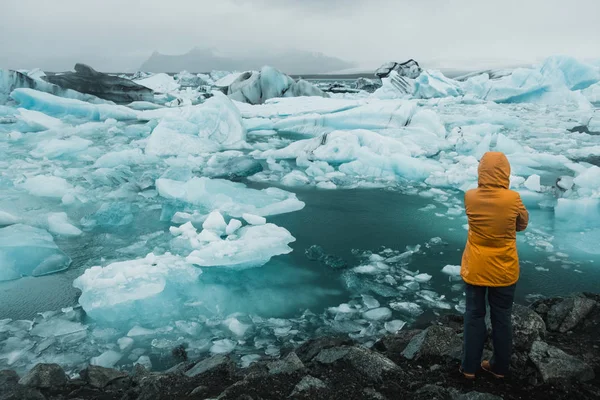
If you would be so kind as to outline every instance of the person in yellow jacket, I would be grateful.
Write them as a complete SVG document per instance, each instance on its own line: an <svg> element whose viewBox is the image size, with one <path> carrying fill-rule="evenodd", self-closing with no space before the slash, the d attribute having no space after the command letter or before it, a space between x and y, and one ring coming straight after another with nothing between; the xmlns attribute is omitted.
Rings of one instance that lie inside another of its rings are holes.
<svg viewBox="0 0 600 400"><path fill-rule="evenodd" d="M461 275L466 285L466 309L464 323L464 347L461 371L466 378L473 379L480 367L500 379L508 372L512 349L512 331L511 316L516 284L519 278L519 261L516 245L516 233L525 230L528 224L529 216L518 193L509 189L510 165L505 155L499 152L487 152L481 159L478 170L478 188L468 191L465 195L465 206L469 227L467 243L463 254L461 266ZM490 360L481 360L487 333L485 321L486 309L486 293L490 308L492 328L493 356Z"/></svg>

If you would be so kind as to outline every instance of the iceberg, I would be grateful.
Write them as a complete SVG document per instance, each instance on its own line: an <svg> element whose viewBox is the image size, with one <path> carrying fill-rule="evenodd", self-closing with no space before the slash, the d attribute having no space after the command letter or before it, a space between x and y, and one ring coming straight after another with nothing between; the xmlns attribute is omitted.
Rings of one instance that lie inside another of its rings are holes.
<svg viewBox="0 0 600 400"><path fill-rule="evenodd" d="M32 195L42 197L56 198L60 199L73 190L73 186L67 182L64 178L53 176L39 175L27 179L27 180L19 186L27 191Z"/></svg>
<svg viewBox="0 0 600 400"><path fill-rule="evenodd" d="M168 253L161 256L150 254L142 259L111 263L104 267L96 266L88 269L73 282L73 286L82 291L79 302L88 315L95 320L108 322L127 321L133 316L142 321L147 320L157 321L162 318L171 319L178 310L172 302L185 296L186 291L192 291L202 271L193 266L181 257Z"/></svg>
<svg viewBox="0 0 600 400"><path fill-rule="evenodd" d="M77 63L74 68L74 72L69 72L61 74L48 75L41 78L64 89L69 89L119 103L126 103L134 101L149 101L153 100L153 92L146 87L137 84L131 80L98 72L88 65Z"/></svg>
<svg viewBox="0 0 600 400"><path fill-rule="evenodd" d="M163 114L162 110L149 111L142 114L143 119L162 118L159 124L154 128L145 148L146 154L160 156L181 155L185 154L196 155L227 149L242 147L246 139L246 130L242 122L240 113L232 102L226 96L217 93L215 96L200 105L179 108L178 112ZM155 113L161 111L160 115Z"/></svg>
<svg viewBox="0 0 600 400"><path fill-rule="evenodd" d="M186 259L189 263L203 267L225 267L237 269L243 269L257 267L264 265L274 256L288 254L293 250L287 245L296 239L285 229L271 224L243 226L235 234L235 238L229 237L224 240L218 238L191 252Z"/></svg>
<svg viewBox="0 0 600 400"><path fill-rule="evenodd" d="M71 116L93 121L104 121L108 119L125 120L136 120L138 116L137 112L127 107L109 104L92 104L80 100L60 97L47 93L31 89L21 88L15 90L11 93L11 97L20 104L21 107L30 110L40 111L46 114L57 117L64 117Z"/></svg>
<svg viewBox="0 0 600 400"><path fill-rule="evenodd" d="M69 237L78 236L82 234L81 230L73 225L68 219L67 214L63 212L59 213L52 213L48 215L48 228L51 233L62 236Z"/></svg>
<svg viewBox="0 0 600 400"><path fill-rule="evenodd" d="M195 177L188 181L184 182L161 178L156 181L156 187L160 196L169 199L178 200L201 207L202 211L209 212L217 210L232 217L241 217L245 212L263 217L296 211L304 208L304 203L298 200L295 194L276 188L271 188L260 190L247 188L244 184L231 182L225 180Z"/></svg>
<svg viewBox="0 0 600 400"><path fill-rule="evenodd" d="M415 79L421 74L422 70L418 63L415 60L411 59L407 61L402 63L394 62L389 62L383 65L375 71L375 76L381 78L385 78L389 76L392 71L396 72L399 76L405 76L411 79Z"/></svg>
<svg viewBox="0 0 600 400"><path fill-rule="evenodd" d="M135 80L135 83L142 86L150 89L155 92L160 93L168 93L176 91L180 88L180 84L172 77L165 73L158 73L142 79Z"/></svg>
<svg viewBox="0 0 600 400"><path fill-rule="evenodd" d="M22 224L16 224L0 229L0 281L13 280L25 276L42 276L67 269L71 262L70 258L56 246L52 237L47 231Z"/></svg>
<svg viewBox="0 0 600 400"><path fill-rule="evenodd" d="M30 152L31 156L38 158L43 158L54 159L65 158L75 156L89 148L93 143L93 141L74 136L63 139L52 139L43 141L38 144L35 149Z"/></svg>
<svg viewBox="0 0 600 400"><path fill-rule="evenodd" d="M313 85L305 81L301 80L296 82L290 77L286 75L274 68L266 66L259 71L251 71L240 74L235 80L227 85L226 93L232 99L240 102L252 104L261 104L269 99L281 97L288 97L311 96L328 97L328 95ZM224 81L219 81L216 85L223 85Z"/></svg>

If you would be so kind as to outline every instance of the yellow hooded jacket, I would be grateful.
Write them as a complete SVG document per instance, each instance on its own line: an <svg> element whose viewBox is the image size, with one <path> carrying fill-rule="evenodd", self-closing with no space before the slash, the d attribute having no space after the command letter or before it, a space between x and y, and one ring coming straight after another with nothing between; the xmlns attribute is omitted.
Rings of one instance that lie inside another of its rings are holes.
<svg viewBox="0 0 600 400"><path fill-rule="evenodd" d="M519 278L519 262L516 244L516 232L525 230L528 224L529 216L518 193L509 189L510 165L505 155L499 152L487 152L481 159L478 170L478 188L468 191L465 195L465 206L469 225L468 240L462 257L461 276L469 284L479 286L498 287L509 286L517 282Z"/></svg>

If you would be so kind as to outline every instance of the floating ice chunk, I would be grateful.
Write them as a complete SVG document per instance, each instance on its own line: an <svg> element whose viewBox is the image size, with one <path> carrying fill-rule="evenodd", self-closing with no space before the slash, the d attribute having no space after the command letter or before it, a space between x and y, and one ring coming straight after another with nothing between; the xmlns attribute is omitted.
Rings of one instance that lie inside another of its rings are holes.
<svg viewBox="0 0 600 400"><path fill-rule="evenodd" d="M48 221L49 231L54 234L69 237L82 235L82 231L70 223L66 213L62 212L60 213L52 213L48 215Z"/></svg>
<svg viewBox="0 0 600 400"><path fill-rule="evenodd" d="M23 276L39 276L61 271L67 268L72 260L56 246L51 235L47 231L22 224L16 224L0 229L0 281L17 279Z"/></svg>
<svg viewBox="0 0 600 400"><path fill-rule="evenodd" d="M559 177L556 183L558 187L566 191L571 189L573 187L574 183L574 178L570 176L563 176Z"/></svg>
<svg viewBox="0 0 600 400"><path fill-rule="evenodd" d="M27 179L21 186L24 189L28 191L32 195L40 197L61 198L74 189L73 186L67 182L64 178L47 175L48 176L39 175Z"/></svg>
<svg viewBox="0 0 600 400"><path fill-rule="evenodd" d="M222 234L226 232L227 225L222 215L217 211L212 211L202 225L203 229L207 230L206 229L214 231L215 233Z"/></svg>
<svg viewBox="0 0 600 400"><path fill-rule="evenodd" d="M227 235L231 235L235 233L238 229L242 227L242 222L236 219L231 219L227 225L225 234L226 233Z"/></svg>
<svg viewBox="0 0 600 400"><path fill-rule="evenodd" d="M39 336L46 338L54 336L61 336L83 331L87 330L87 327L78 322L74 322L66 320L59 318L54 318L49 320L40 322L39 324L35 325L31 331L31 335Z"/></svg>
<svg viewBox="0 0 600 400"><path fill-rule="evenodd" d="M386 320L390 318L392 314L392 312L389 308L383 307L378 308L372 309L363 313L363 317L366 319L370 320L379 321Z"/></svg>
<svg viewBox="0 0 600 400"><path fill-rule="evenodd" d="M18 102L24 109L40 111L53 116L60 117L71 115L80 118L96 121L104 121L110 118L118 120L135 120L138 116L137 112L127 107L109 104L93 104L78 100L60 97L51 94L25 88L15 89L11 94L11 97Z"/></svg>
<svg viewBox="0 0 600 400"><path fill-rule="evenodd" d="M185 183L168 179L157 179L156 184L157 190L162 197L179 200L200 206L207 210L216 210L234 217L239 217L246 212L261 216L267 216L296 211L304 208L304 203L298 200L294 194L277 188L270 188L261 190L249 189L243 184L224 180L195 177Z"/></svg>
<svg viewBox="0 0 600 400"><path fill-rule="evenodd" d="M27 125L31 129L36 130L59 129L64 127L65 125L60 119L52 117L41 112L37 111L28 110L23 108L18 109L17 119Z"/></svg>
<svg viewBox="0 0 600 400"><path fill-rule="evenodd" d="M147 336L153 335L156 334L156 330L148 329L137 325L132 328L131 328L127 334L128 337Z"/></svg>
<svg viewBox="0 0 600 400"><path fill-rule="evenodd" d="M172 92L178 90L180 86L173 77L165 73L158 73L143 79L135 80L136 83L151 89L156 92L161 93L167 93Z"/></svg>
<svg viewBox="0 0 600 400"><path fill-rule="evenodd" d="M309 185L310 180L306 174L299 170L295 170L287 174L281 179L281 183L286 186L292 187Z"/></svg>
<svg viewBox="0 0 600 400"><path fill-rule="evenodd" d="M381 307L379 301L374 298L373 296L367 295L361 295L363 302L367 308L372 309Z"/></svg>
<svg viewBox="0 0 600 400"><path fill-rule="evenodd" d="M423 273L415 276L414 275L414 280L417 282L421 283L425 283L431 280L432 278L432 276L428 274L424 273Z"/></svg>
<svg viewBox="0 0 600 400"><path fill-rule="evenodd" d="M415 316L421 315L424 311L419 304L408 302L390 302L390 307L394 310Z"/></svg>
<svg viewBox="0 0 600 400"><path fill-rule="evenodd" d="M0 227L10 225L16 224L20 222L20 218L17 217L7 212L1 211L0 209Z"/></svg>
<svg viewBox="0 0 600 400"><path fill-rule="evenodd" d="M66 139L53 139L40 142L35 149L30 152L33 157L40 158L46 158L53 159L76 154L86 149L94 143L89 140L76 137L71 137Z"/></svg>
<svg viewBox="0 0 600 400"><path fill-rule="evenodd" d="M247 226L241 229L236 233L237 237L235 240L220 240L209 243L199 249L194 251L187 257L187 261L195 265L207 267L222 266L237 268L248 268L261 266L265 264L274 256L291 253L292 249L287 245L296 239L285 229L272 224L255 226Z"/></svg>
<svg viewBox="0 0 600 400"><path fill-rule="evenodd" d="M573 183L579 187L583 188L594 189L600 189L600 167L596 166L592 166L574 178Z"/></svg>
<svg viewBox="0 0 600 400"><path fill-rule="evenodd" d="M134 366L139 364L140 365L144 367L147 371L151 371L152 369L152 364L150 359L148 356L142 355L144 356L140 356L137 361L134 362Z"/></svg>
<svg viewBox="0 0 600 400"><path fill-rule="evenodd" d="M460 276L461 272L461 266L459 265L446 265L442 270L441 272L452 277L456 277Z"/></svg>
<svg viewBox="0 0 600 400"><path fill-rule="evenodd" d="M246 222L252 225L262 225L266 224L266 219L263 217L255 215L249 213L245 213L241 216Z"/></svg>
<svg viewBox="0 0 600 400"><path fill-rule="evenodd" d="M128 225L133 222L132 207L130 203L120 202L113 203L103 203L97 211L93 214L82 218L80 222L83 227L90 229L98 226L105 227L111 227Z"/></svg>
<svg viewBox="0 0 600 400"><path fill-rule="evenodd" d="M393 320L391 321L385 322L384 327L388 332L394 334L400 331L406 324L406 322L401 320Z"/></svg>
<svg viewBox="0 0 600 400"><path fill-rule="evenodd" d="M248 354L250 355L245 355L241 357L241 368L247 368L252 364L258 362L261 358L261 356L257 354Z"/></svg>
<svg viewBox="0 0 600 400"><path fill-rule="evenodd" d="M413 96L417 98L421 98L425 99L445 97L454 97L464 94L459 82L444 76L442 72L434 70L423 71L415 80Z"/></svg>
<svg viewBox="0 0 600 400"><path fill-rule="evenodd" d="M246 141L246 130L243 125L240 113L233 103L223 94L215 93L215 95L204 103L200 105L180 108L177 113L164 115L162 110L149 111L140 118L163 118L159 124L153 131L146 145L146 153L160 156L190 154L202 154L207 152L230 148L238 148Z"/></svg>
<svg viewBox="0 0 600 400"><path fill-rule="evenodd" d="M357 311L357 310L348 304L347 303L343 303L336 307L332 307L328 308L328 311L334 314L343 313L341 314L353 313ZM377 303L377 307L379 307L379 303ZM377 301L374 299L373 299L373 300Z"/></svg>
<svg viewBox="0 0 600 400"><path fill-rule="evenodd" d="M122 358L122 354L113 350L109 350L96 357L91 358L90 363L91 365L100 366L106 368L110 368L114 367L117 362Z"/></svg>
<svg viewBox="0 0 600 400"><path fill-rule="evenodd" d="M99 168L111 168L123 165L139 165L157 162L158 160L156 157L148 156L143 153L141 149L128 149L119 151L107 153L102 156L95 162L94 167Z"/></svg>
<svg viewBox="0 0 600 400"><path fill-rule="evenodd" d="M111 321L128 320L133 316L142 319L155 320L160 319L162 315L172 316L174 312L171 300L181 298L186 289L196 284L201 271L186 262L180 257L167 253L161 256L149 254L146 258L142 259L113 263L103 268L98 266L87 269L84 273L73 282L74 287L79 288L82 292L79 302L88 315L96 320Z"/></svg>
<svg viewBox="0 0 600 400"><path fill-rule="evenodd" d="M125 351L129 349L133 346L135 340L129 337L122 337L117 340L117 343L121 351Z"/></svg>
<svg viewBox="0 0 600 400"><path fill-rule="evenodd" d="M237 318L234 317L226 319L223 323L223 325L227 327L233 334L239 337L243 337L250 327L250 325L242 323L237 319Z"/></svg>
<svg viewBox="0 0 600 400"><path fill-rule="evenodd" d="M223 340L218 340L213 342L213 344L210 349L210 353L215 354L227 354L232 352L235 348L237 344L237 343L229 339L221 339Z"/></svg>
<svg viewBox="0 0 600 400"><path fill-rule="evenodd" d="M524 186L528 189L535 192L540 192L541 190L540 180L540 176L535 174L533 175L532 175L524 182Z"/></svg>

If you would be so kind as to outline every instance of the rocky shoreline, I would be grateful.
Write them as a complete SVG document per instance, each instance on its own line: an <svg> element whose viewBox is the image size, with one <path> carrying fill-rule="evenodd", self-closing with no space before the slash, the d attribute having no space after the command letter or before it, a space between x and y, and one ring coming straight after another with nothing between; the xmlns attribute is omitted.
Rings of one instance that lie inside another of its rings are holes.
<svg viewBox="0 0 600 400"><path fill-rule="evenodd" d="M23 377L10 370L0 371L0 400L17 399L121 399L125 400L176 399L232 399L247 400L270 399L450 399L454 400L535 399L600 399L600 295L586 293L567 297L540 300L527 307L515 305L513 315L515 349L512 362L512 373L504 380L497 380L481 372L474 382L467 381L457 372L462 344L462 315L447 315L420 329L403 330L396 334L383 337L370 349L364 348L346 337L325 337L311 340L294 349L290 348L278 359L261 359L247 368L241 368L228 356L218 355L194 362L185 361L164 372L149 372L139 364L130 372L91 366L70 379L57 364L38 364ZM491 345L488 341L486 351L489 355Z"/></svg>

